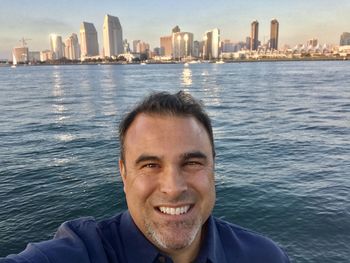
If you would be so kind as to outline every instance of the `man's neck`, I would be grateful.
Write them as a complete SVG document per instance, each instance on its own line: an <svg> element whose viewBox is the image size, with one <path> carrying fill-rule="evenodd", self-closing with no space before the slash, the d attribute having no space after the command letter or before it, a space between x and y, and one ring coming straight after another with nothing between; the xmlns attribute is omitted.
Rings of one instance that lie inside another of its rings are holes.
<svg viewBox="0 0 350 263"><path fill-rule="evenodd" d="M189 263L195 261L200 251L201 246L203 241L203 237L205 236L206 229L207 228L203 227L202 228L197 235L195 239L190 246L180 250L170 251L165 251L168 255L169 256L170 256L174 263Z"/></svg>
<svg viewBox="0 0 350 263"><path fill-rule="evenodd" d="M196 258L199 252L200 248L200 242L198 245L193 247L194 248L187 248L185 249L187 250L179 251L176 253L169 254L172 259L174 263L188 263L193 262Z"/></svg>

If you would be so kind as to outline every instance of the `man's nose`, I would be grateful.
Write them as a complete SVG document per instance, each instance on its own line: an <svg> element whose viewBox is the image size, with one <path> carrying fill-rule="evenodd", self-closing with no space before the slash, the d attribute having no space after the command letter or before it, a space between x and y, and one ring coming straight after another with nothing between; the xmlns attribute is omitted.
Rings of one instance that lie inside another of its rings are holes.
<svg viewBox="0 0 350 263"><path fill-rule="evenodd" d="M181 194L187 190L187 184L186 179L181 171L181 168L177 166L170 166L166 168L162 174L159 179L160 191L170 196L176 197Z"/></svg>

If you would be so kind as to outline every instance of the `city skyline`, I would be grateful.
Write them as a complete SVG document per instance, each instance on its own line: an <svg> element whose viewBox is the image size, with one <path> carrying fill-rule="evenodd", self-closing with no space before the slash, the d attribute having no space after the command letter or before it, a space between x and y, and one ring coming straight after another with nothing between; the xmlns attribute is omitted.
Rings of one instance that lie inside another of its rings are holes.
<svg viewBox="0 0 350 263"><path fill-rule="evenodd" d="M279 47L288 44L292 46L305 43L312 38L317 38L320 43L339 44L341 33L350 31L350 20L347 16L350 12L350 2L343 0L338 1L336 6L330 1L323 0L308 2L297 0L292 3L285 1L268 0L260 3L248 0L243 3L231 3L220 0L214 2L181 0L174 2L166 2L158 0L151 0L146 3L136 0L131 3L119 1L104 1L97 3L91 0L62 1L55 3L40 0L34 1L23 0L17 1L2 0L2 7L0 11L0 58L9 58L13 47L21 45L19 40L23 37L28 39L28 45L31 51L40 51L50 48L49 35L53 33L60 35L64 39L68 38L73 33L79 34L80 25L84 21L94 24L98 33L98 40L100 48L100 54L103 41L103 24L105 15L110 14L119 18L123 31L123 36L130 44L134 40L139 40L149 43L152 49L160 46L160 37L169 35L174 25L179 25L182 31L194 33L194 40L202 40L205 32L214 28L220 28L221 40L229 39L235 42L244 41L250 34L251 22L255 20L259 21L259 40L263 43L267 42L270 36L270 23L273 18L277 19L280 25L279 36Z"/></svg>

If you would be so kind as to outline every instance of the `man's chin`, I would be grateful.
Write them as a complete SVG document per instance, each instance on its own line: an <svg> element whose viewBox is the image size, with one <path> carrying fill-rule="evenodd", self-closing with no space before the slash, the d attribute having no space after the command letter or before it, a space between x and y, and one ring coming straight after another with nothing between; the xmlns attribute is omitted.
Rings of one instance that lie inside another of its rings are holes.
<svg viewBox="0 0 350 263"><path fill-rule="evenodd" d="M186 228L172 227L165 227L162 231L158 231L153 229L148 229L149 236L155 245L161 249L166 250L181 250L186 248L190 246L196 238L200 231L201 227L199 226L194 226L190 229Z"/></svg>

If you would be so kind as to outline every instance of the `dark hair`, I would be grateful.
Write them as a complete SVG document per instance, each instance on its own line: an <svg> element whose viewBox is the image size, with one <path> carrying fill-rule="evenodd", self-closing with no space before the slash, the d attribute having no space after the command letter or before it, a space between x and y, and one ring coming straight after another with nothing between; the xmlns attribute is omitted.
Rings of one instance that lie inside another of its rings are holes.
<svg viewBox="0 0 350 263"><path fill-rule="evenodd" d="M124 141L128 129L137 116L142 113L149 114L153 114L169 116L176 116L193 117L203 125L209 136L212 148L213 156L215 158L215 152L213 134L210 118L204 110L202 103L191 96L190 94L183 91L180 91L174 94L171 94L167 92L159 92L153 93L148 96L138 104L128 113L124 117L121 121L119 127L120 155L120 159L125 163Z"/></svg>

